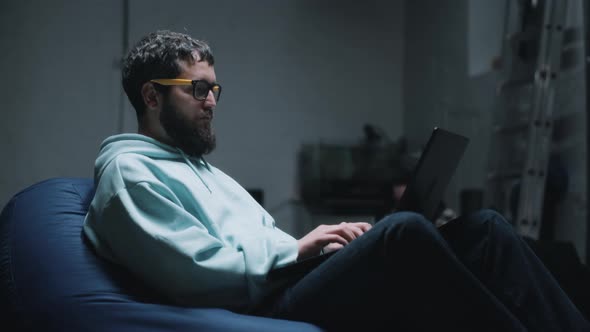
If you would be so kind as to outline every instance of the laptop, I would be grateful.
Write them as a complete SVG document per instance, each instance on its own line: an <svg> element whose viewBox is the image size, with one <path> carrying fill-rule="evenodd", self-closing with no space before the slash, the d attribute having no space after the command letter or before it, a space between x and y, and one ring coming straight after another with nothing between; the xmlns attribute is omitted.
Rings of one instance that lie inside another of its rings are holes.
<svg viewBox="0 0 590 332"><path fill-rule="evenodd" d="M448 184L455 172L469 141L467 137L436 127L435 127L407 184L403 194L395 211L413 211L421 214L430 221L435 222L444 193Z"/></svg>
<svg viewBox="0 0 590 332"><path fill-rule="evenodd" d="M440 128L434 127L423 151L416 165L397 207L395 211L411 211L419 213L434 223L446 188L454 173L470 140L466 137ZM270 271L267 278L271 279L291 277L307 273L324 261L337 251L308 258Z"/></svg>

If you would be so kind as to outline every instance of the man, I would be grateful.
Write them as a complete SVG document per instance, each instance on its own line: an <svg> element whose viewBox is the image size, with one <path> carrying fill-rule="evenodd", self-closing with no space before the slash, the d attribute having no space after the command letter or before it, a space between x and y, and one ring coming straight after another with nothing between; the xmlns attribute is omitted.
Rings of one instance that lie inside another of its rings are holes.
<svg viewBox="0 0 590 332"><path fill-rule="evenodd" d="M216 81L213 56L207 44L180 33L159 31L142 38L131 50L124 61L123 86L137 113L139 133L111 136L103 142L96 164L95 176L97 191L85 221L84 231L100 255L124 267L151 286L167 300L183 305L221 307L239 312L311 322L330 330L350 329L375 330L381 327L406 330L579 331L587 329L587 323L536 257L499 214L487 211L459 218L438 229L418 214L403 212L390 215L372 227L366 223L345 223L319 226L298 241L277 228L272 218L242 187L202 158L216 147L211 122L223 88ZM274 280L266 277L270 270L320 253L324 250L337 252L319 266L305 274Z"/></svg>

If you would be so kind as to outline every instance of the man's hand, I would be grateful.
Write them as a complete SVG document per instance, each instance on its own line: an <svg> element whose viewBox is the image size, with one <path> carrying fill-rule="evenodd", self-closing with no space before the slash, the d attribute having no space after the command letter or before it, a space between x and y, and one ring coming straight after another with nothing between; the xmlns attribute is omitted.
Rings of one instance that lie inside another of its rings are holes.
<svg viewBox="0 0 590 332"><path fill-rule="evenodd" d="M351 223L344 222L334 225L320 225L298 241L299 250L298 261L319 254L323 247L330 251L338 250L360 236L371 228L371 224L364 222L355 222Z"/></svg>

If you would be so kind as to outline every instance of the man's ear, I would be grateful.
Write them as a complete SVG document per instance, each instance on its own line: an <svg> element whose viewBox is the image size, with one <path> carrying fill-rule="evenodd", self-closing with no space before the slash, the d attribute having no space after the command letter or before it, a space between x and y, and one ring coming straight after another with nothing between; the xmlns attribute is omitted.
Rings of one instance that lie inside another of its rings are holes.
<svg viewBox="0 0 590 332"><path fill-rule="evenodd" d="M157 108L160 102L158 96L159 98L159 94L154 87L153 83L149 82L145 82L141 88L141 92L143 100L146 106L146 108L150 109Z"/></svg>

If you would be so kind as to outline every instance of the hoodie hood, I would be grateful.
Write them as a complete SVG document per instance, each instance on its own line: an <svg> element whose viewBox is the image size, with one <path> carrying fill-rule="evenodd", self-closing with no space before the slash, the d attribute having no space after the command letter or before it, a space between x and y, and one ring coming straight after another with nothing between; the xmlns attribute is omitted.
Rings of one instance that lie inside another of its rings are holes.
<svg viewBox="0 0 590 332"><path fill-rule="evenodd" d="M111 136L103 141L100 147L99 154L95 163L94 175L96 180L100 179L108 165L119 155L129 153L139 154L154 159L181 160L188 164L198 177L203 181L201 177L194 167L194 163L200 163L210 171L209 164L201 157L191 157L187 155L180 149L163 143L146 135L127 133ZM208 187L206 183L203 183Z"/></svg>

